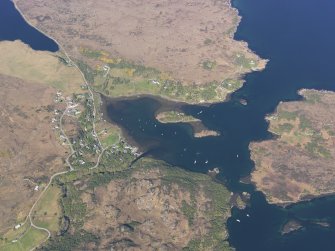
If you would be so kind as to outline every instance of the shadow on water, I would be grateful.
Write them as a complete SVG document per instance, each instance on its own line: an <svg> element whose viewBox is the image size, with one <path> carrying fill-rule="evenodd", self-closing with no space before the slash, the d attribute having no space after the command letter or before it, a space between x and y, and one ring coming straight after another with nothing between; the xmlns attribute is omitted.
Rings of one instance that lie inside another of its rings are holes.
<svg viewBox="0 0 335 251"><path fill-rule="evenodd" d="M264 116L273 111L280 101L300 99L296 91L301 88L310 88L334 90L335 26L335 2L331 0L280 0L234 0L233 5L238 8L243 18L236 34L236 39L248 41L250 48L264 58L271 59L265 71L247 74L245 86L232 95L229 102L214 104L209 107L180 104L149 97L125 100L105 100L108 116L123 128L130 139L139 144L144 152L157 159L161 159L189 170L205 173L214 167L219 167L221 172L218 178L226 184L233 191L252 191L250 205L244 210L233 209L228 224L231 244L239 250L254 251L295 251L334 250L335 242L335 197L331 196L297 204L284 209L267 203L262 193L253 191L253 186L239 183L240 178L249 174L253 167L248 148L250 142L270 138ZM0 40L21 40L37 50L58 51L58 46L53 41L29 26L15 9L13 3L8 0L1 0L0 5ZM210 129L220 131L221 135L217 137L193 138L191 126L183 123L165 124L159 123L154 117L158 110L167 107L173 108L177 107L185 112L198 118ZM299 219L303 224L303 230L283 236L278 231L282 225L290 219ZM323 227L312 222L325 219L330 227ZM247 100L248 104L244 106L239 103L240 98Z"/></svg>
<svg viewBox="0 0 335 251"><path fill-rule="evenodd" d="M229 101L206 107L182 104L181 109L186 113L198 118L210 129L222 132L220 137L193 138L189 125L180 123L170 124L161 124L155 118L155 113L163 104L154 98L144 97L130 100L108 101L108 116L124 128L128 135L145 149L154 149L149 153L154 157L193 171L204 172L214 167L220 167L220 178L233 191L242 191L247 190L252 192L250 206L243 210L234 209L228 223L231 244L239 250L257 251L296 250L334 250L335 242L335 225L335 198L331 197L301 203L284 209L267 203L262 193L253 191L252 186L239 183L240 178L248 175L254 166L250 158L248 146L251 141L265 140L272 136L266 131L268 126L264 118L268 113L272 113L280 101L298 100L302 98L296 92L302 88L309 88L335 90L335 73L334 69L335 47L335 2L331 0L318 1L314 0L278 0L234 0L233 5L238 8L243 18L236 34L236 39L248 41L250 48L264 58L271 59L264 71L249 74L245 77L246 83L243 88L234 93ZM290 219L301 219L305 226L302 230L283 236L279 232L280 227ZM321 219L329 221L330 226L326 228L310 222ZM239 99L247 100L247 106L240 105Z"/></svg>

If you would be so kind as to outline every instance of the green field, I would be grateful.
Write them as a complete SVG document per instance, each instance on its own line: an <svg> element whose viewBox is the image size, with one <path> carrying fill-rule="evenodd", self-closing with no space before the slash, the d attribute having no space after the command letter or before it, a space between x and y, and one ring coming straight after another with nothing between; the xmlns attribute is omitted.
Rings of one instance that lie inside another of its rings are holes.
<svg viewBox="0 0 335 251"><path fill-rule="evenodd" d="M206 103L221 102L225 100L228 94L242 87L243 81L227 79L221 82L216 81L205 83L201 85L191 84L187 85L173 79L170 75L153 68L136 64L120 59L108 58L102 51L92 51L87 49L83 49L82 54L87 57L92 58L104 63L109 67L108 71L104 68L93 69L82 61L78 61L78 65L85 75L87 80L93 85L94 89L108 96L115 97L131 96L143 94L148 94L160 96L164 98L191 103ZM210 70L214 68L217 63L204 60L203 65L205 69Z"/></svg>
<svg viewBox="0 0 335 251"><path fill-rule="evenodd" d="M60 188L55 185L54 186L50 186L41 199L37 204L33 212L32 217L34 224L40 227L47 228L53 233L59 232L59 226L60 218L62 213L60 208L59 201L61 194Z"/></svg>
<svg viewBox="0 0 335 251"><path fill-rule="evenodd" d="M18 238L11 240L9 240L1 244L0 245L0 251L26 251L30 250L39 245L47 238L48 234L44 231L29 227L26 232L22 235L18 236ZM12 242L12 241L16 241L17 242Z"/></svg>

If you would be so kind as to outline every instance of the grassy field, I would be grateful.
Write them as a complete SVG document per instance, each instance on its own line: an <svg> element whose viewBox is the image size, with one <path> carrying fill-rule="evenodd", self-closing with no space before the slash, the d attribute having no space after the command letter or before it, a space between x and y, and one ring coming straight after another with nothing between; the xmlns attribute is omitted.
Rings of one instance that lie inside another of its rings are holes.
<svg viewBox="0 0 335 251"><path fill-rule="evenodd" d="M102 143L104 147L110 146L115 144L119 142L120 134L112 132L108 135L108 136L103 139Z"/></svg>
<svg viewBox="0 0 335 251"><path fill-rule="evenodd" d="M98 123L97 130L98 131L100 131L99 136L103 147L106 147L114 145L119 143L121 136L121 129L118 127L112 124L108 123L102 123L100 126Z"/></svg>
<svg viewBox="0 0 335 251"><path fill-rule="evenodd" d="M4 41L0 43L0 53L1 57L0 66L0 73L3 74L19 78L29 81L48 85L60 90L68 94L75 92L81 92L80 86L83 82L82 78L78 70L74 67L67 66L64 60L62 60L59 54L33 50L28 46L19 41L11 42Z"/></svg>
<svg viewBox="0 0 335 251"><path fill-rule="evenodd" d="M30 227L27 230L21 238L17 238L15 242L8 241L3 243L4 244L0 244L0 251L27 251L32 249L44 241L47 237L47 233L41 230L38 230Z"/></svg>
<svg viewBox="0 0 335 251"><path fill-rule="evenodd" d="M32 218L35 225L49 229L51 233L56 234L59 230L59 224L60 220L59 218L62 214L60 204L59 206L59 201L61 193L60 188L56 186L50 186L36 206L34 212L33 210ZM0 243L0 251L16 250L30 250L34 247L38 246L47 238L47 234L45 231L36 229L30 226L29 222L28 222L20 228L16 230L13 229L8 232L2 237L2 241Z"/></svg>
<svg viewBox="0 0 335 251"><path fill-rule="evenodd" d="M228 94L242 87L243 81L238 79L237 80L227 79L221 82L215 81L209 82L201 85L193 84L185 84L179 81L174 80L171 75L153 68L137 64L118 58L110 58L107 53L102 51L94 51L87 49L82 49L81 54L97 62L97 67L93 69L83 62L78 62L79 66L84 73L86 77L96 90L103 93L108 96L114 97L131 96L142 94L149 94L161 96L165 98L190 103L204 103L221 102L225 100ZM204 67L208 68L209 71L216 66L211 62L206 62ZM104 67L100 66L104 63Z"/></svg>
<svg viewBox="0 0 335 251"><path fill-rule="evenodd" d="M55 185L54 186L50 186L46 192L36 206L33 212L32 217L35 225L49 229L53 233L57 233L59 230L59 225L61 214L62 214L60 204L59 206L59 201L61 194L60 188Z"/></svg>

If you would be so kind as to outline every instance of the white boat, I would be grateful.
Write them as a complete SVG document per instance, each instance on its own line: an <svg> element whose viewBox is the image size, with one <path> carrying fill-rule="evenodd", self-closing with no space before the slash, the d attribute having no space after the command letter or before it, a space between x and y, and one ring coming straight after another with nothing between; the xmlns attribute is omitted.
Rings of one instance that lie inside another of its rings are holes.
<svg viewBox="0 0 335 251"><path fill-rule="evenodd" d="M242 222L238 219L236 219L237 222Z"/></svg>

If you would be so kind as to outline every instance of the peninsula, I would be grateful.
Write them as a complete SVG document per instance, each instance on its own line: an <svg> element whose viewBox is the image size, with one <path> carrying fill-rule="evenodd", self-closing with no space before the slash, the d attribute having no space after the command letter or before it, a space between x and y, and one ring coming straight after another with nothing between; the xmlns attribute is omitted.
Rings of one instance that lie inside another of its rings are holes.
<svg viewBox="0 0 335 251"><path fill-rule="evenodd" d="M267 61L260 58L250 50L245 42L233 40L233 36L240 21L237 10L231 6L230 0L216 1L212 0L208 1L199 0L191 2L183 1L156 1L152 0L120 1L101 0L97 2L92 0L78 2L74 1L50 2L39 0L26 1L22 0L14 0L16 4L30 22L35 26L57 40L71 56L77 60L79 66L94 89L113 97L147 94L157 95L170 99L192 103L200 103L220 102L224 101L228 94L241 87L243 83L242 76L252 71L264 69Z"/></svg>
<svg viewBox="0 0 335 251"><path fill-rule="evenodd" d="M0 84L2 88L2 121L0 129L2 147L0 153L4 160L1 167L7 172L0 176L2 191L0 242L0 250L31 250L38 247L42 250L92 250L108 248L142 250L232 250L228 242L226 222L230 214L230 194L224 185L214 182L209 175L191 173L152 159L142 158L134 163L141 154L124 139L120 128L104 120L101 113L99 93L112 97L135 96L141 94L150 94L188 103L208 103L224 101L228 95L242 86L244 74L263 69L267 63L251 51L245 42L233 40L233 36L240 21L237 10L232 8L229 0L215 1L198 0L191 3L184 1L114 1L100 0L47 2L43 0L13 0L28 22L55 40L59 45L60 51L55 53L34 50L19 41L0 43L1 60L0 65ZM196 132L196 137L217 136L218 132L202 130ZM178 115L183 122L194 122L192 117ZM167 120L176 119L176 114L164 114ZM17 93L15 88L19 88L22 92Z"/></svg>
<svg viewBox="0 0 335 251"><path fill-rule="evenodd" d="M278 136L273 139L261 142L255 142L250 145L251 157L255 163L255 169L252 175L252 180L255 184L257 189L265 193L267 200L271 203L280 204L284 205L334 193L335 191L335 171L334 167L335 151L335 129L334 125L335 117L334 111L335 107L335 92L308 90L304 89L298 93L304 97L303 101L286 102L282 102L278 107L275 113L267 117L270 124L269 131Z"/></svg>

